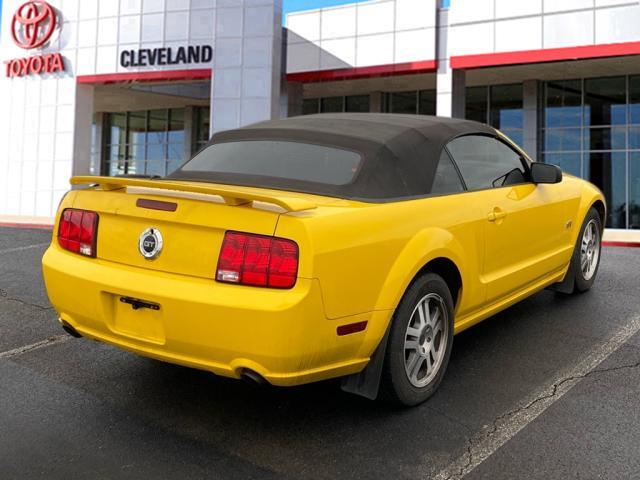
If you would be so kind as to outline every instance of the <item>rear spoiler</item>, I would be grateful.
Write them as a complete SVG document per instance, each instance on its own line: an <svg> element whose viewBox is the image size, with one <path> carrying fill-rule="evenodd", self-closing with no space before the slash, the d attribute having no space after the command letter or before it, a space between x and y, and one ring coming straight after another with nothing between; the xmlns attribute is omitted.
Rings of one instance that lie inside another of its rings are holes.
<svg viewBox="0 0 640 480"><path fill-rule="evenodd" d="M271 195L249 187L218 185L209 185L197 183L156 180L137 178L94 176L73 176L70 181L71 185L81 185L85 184L96 185L102 190L108 191L131 187L146 188L220 196L227 205L234 206L240 206L256 201L277 205L290 212L298 212L317 208L316 204L305 199L282 195Z"/></svg>

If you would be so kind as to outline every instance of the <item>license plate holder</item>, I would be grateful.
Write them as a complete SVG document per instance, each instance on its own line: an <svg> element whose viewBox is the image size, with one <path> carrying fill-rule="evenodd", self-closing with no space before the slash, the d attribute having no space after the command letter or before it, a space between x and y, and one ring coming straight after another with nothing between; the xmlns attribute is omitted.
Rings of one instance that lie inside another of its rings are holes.
<svg viewBox="0 0 640 480"><path fill-rule="evenodd" d="M133 310L137 310L142 308L146 308L157 311L160 310L160 305L156 303L140 299L130 297L120 296L120 302L131 305Z"/></svg>

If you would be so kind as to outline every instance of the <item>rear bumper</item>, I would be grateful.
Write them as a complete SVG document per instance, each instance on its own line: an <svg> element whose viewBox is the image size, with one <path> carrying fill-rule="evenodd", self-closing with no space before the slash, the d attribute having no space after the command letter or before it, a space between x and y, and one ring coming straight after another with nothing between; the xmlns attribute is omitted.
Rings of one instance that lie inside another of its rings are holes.
<svg viewBox="0 0 640 480"><path fill-rule="evenodd" d="M276 290L221 284L211 280L152 271L95 259L88 259L63 251L54 244L46 252L43 259L43 274L49 298L62 319L84 336L111 344L142 355L191 367L208 370L223 376L239 378L244 369L254 370L272 384L284 386L300 384L351 374L362 370L369 360L371 341L365 341L367 331L340 337L335 332L338 325L369 319L364 315L341 320L328 320L324 313L319 281L311 279L300 279L292 290ZM122 296L143 299L160 305L160 310L135 309L119 300Z"/></svg>

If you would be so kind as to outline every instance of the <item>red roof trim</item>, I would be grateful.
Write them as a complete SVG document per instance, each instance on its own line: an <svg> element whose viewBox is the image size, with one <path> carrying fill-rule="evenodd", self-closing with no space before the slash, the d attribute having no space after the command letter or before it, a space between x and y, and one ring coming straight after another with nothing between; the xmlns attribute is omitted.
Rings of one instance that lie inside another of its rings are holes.
<svg viewBox="0 0 640 480"><path fill-rule="evenodd" d="M620 56L640 54L640 42L628 42L622 43L546 49L484 54L460 56L453 56L450 60L451 69L470 69L494 66L539 63Z"/></svg>
<svg viewBox="0 0 640 480"><path fill-rule="evenodd" d="M423 61L363 67L359 67L292 73L287 74L287 80L291 82L298 82L305 83L340 80L377 77L416 73L431 73L437 70L437 60Z"/></svg>
<svg viewBox="0 0 640 480"><path fill-rule="evenodd" d="M190 70L155 71L135 72L130 72L110 74L86 75L77 77L77 83L82 84L106 84L126 82L153 82L174 81L197 80L206 80L212 78L212 69L192 69Z"/></svg>

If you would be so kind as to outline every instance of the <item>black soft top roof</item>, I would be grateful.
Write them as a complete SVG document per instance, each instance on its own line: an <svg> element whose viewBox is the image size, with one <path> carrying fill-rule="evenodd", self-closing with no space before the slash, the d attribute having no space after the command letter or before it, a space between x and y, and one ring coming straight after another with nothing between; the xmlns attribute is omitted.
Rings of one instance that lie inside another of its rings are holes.
<svg viewBox="0 0 640 480"><path fill-rule="evenodd" d="M371 201L380 201L423 196L429 194L440 154L444 146L456 136L475 133L495 135L496 131L487 125L465 120L431 116L365 113L346 113L342 114L319 114L267 121L215 134L208 145L226 142L261 140L286 140L341 148L358 152L363 158L362 166L351 183L344 185L331 185L272 177L240 175L216 172L194 172L178 170L168 177L172 178L272 188Z"/></svg>

